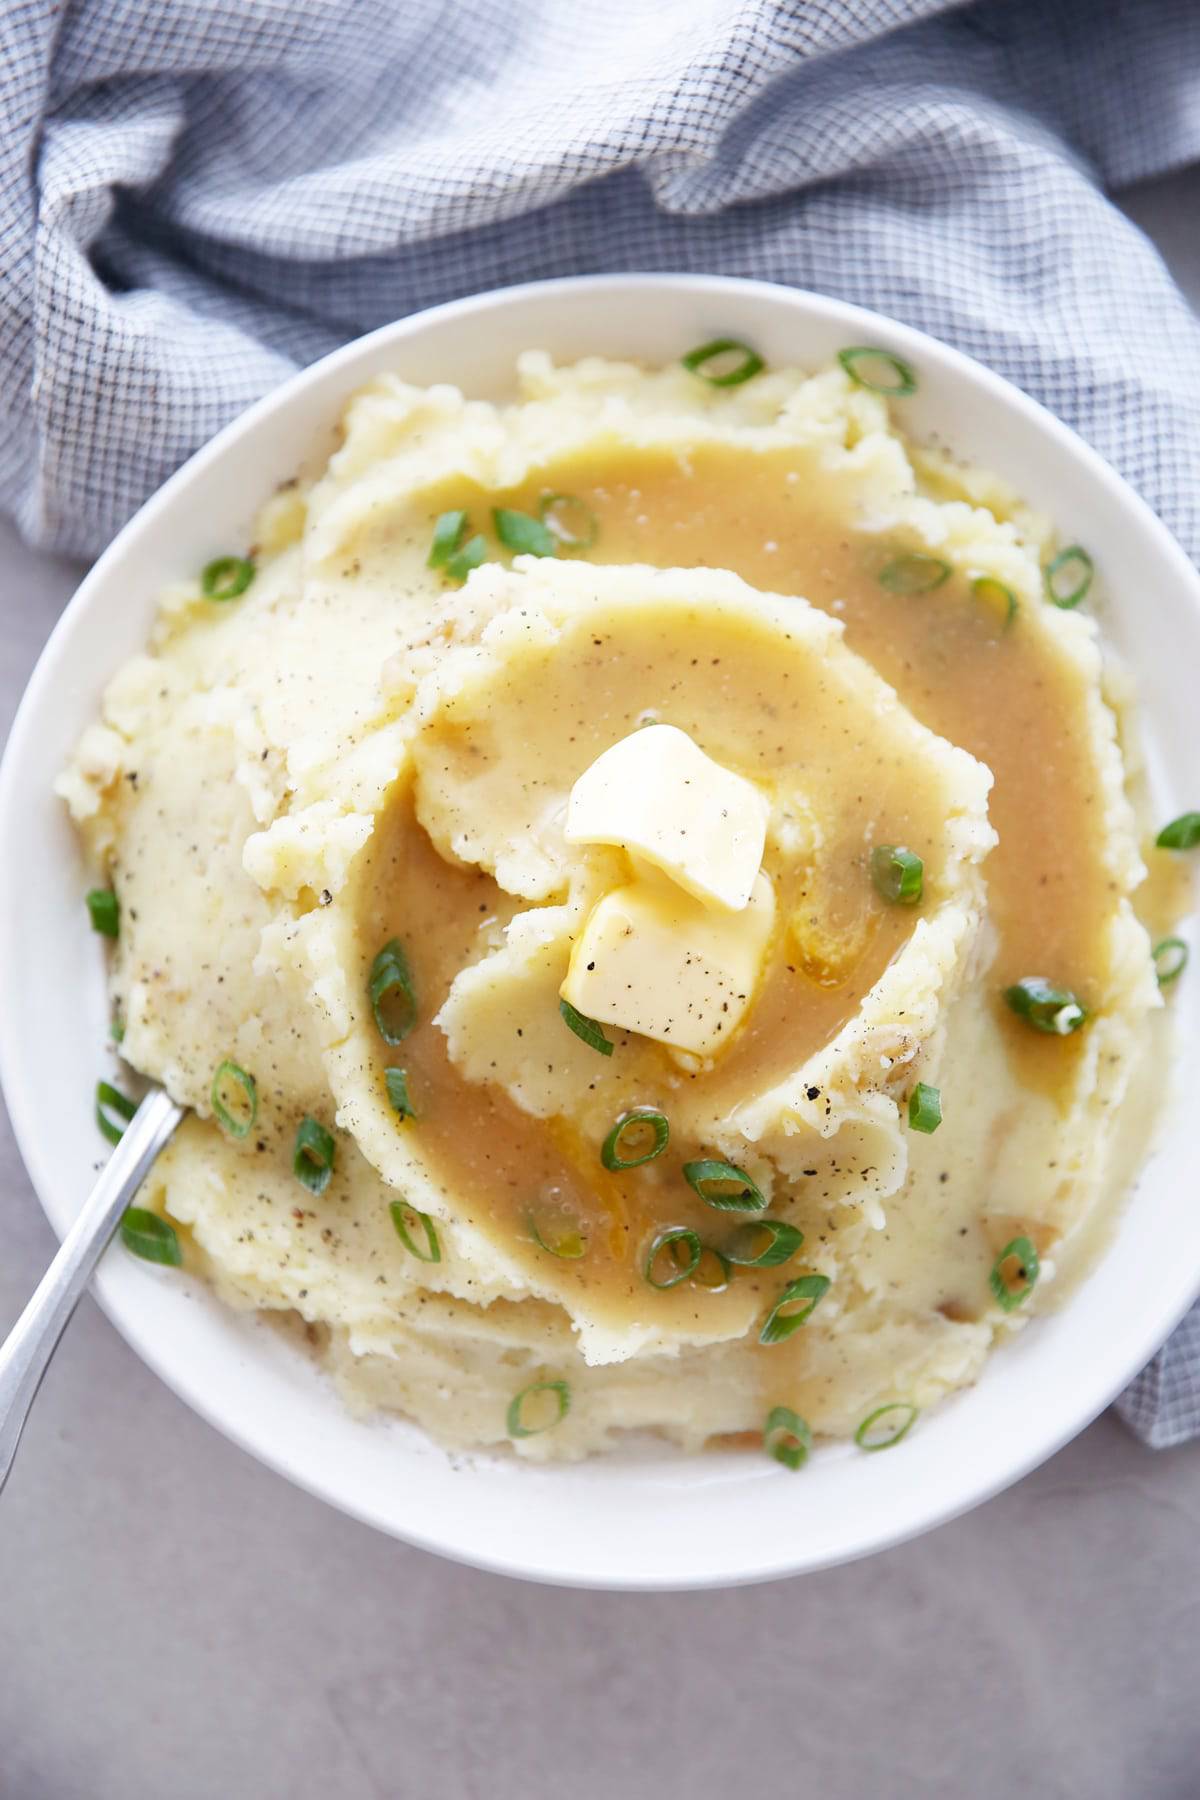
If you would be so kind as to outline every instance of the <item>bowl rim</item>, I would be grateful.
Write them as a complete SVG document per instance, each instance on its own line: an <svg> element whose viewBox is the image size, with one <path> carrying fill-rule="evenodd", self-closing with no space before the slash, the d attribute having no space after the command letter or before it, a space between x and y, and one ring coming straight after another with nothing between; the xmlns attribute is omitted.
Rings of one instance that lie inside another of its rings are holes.
<svg viewBox="0 0 1200 1800"><path fill-rule="evenodd" d="M635 271L521 283L446 302L364 334L294 374L233 419L173 474L123 527L85 576L51 632L22 695L0 763L0 846L13 842L18 786L39 722L53 695L78 625L143 538L196 478L330 377L368 362L382 348L400 347L451 317L484 322L490 313L536 300L604 294L627 301L646 286L700 299L790 302L800 315L836 323L913 360L935 361L951 380L984 389L1023 418L1083 471L1088 486L1148 534L1200 618L1200 575L1152 509L1101 456L1038 402L964 353L886 315L805 290L734 277ZM138 1312L112 1293L102 1270L93 1289L106 1316L133 1350L185 1403L239 1446L320 1499L417 1547L496 1573L563 1585L648 1591L727 1586L776 1578L849 1561L888 1548L958 1516L1020 1479L1089 1424L1144 1366L1200 1293L1200 1266L1176 1270L1159 1309L1147 1307L1144 1323L1116 1369L1082 1386L1082 1398L1050 1429L1035 1436L1007 1461L930 1503L921 1517L881 1529L868 1540L814 1559L795 1552L744 1557L733 1565L661 1579L652 1574L574 1571L481 1545L457 1542L443 1521L402 1527L363 1499L357 1502L232 1422L205 1389L202 1370L194 1379L167 1365ZM51 1225L59 1230L46 1192L52 1187L36 1126L33 1080L25 1071L17 1009L0 1008L0 1077L19 1151ZM0 896L0 991L11 992L8 978L19 939L10 897Z"/></svg>

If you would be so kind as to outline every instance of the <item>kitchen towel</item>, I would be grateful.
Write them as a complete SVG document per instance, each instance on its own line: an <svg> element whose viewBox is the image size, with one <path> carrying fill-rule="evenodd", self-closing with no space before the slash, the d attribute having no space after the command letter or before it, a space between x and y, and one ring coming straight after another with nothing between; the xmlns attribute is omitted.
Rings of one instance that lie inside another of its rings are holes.
<svg viewBox="0 0 1200 1800"><path fill-rule="evenodd" d="M615 269L716 271L794 284L881 309L974 354L1070 422L1141 491L1194 557L1200 555L1200 326L1153 247L1117 210L1108 192L1200 157L1200 5L1190 0L995 0L968 7L923 0L153 0L0 0L0 500L32 543L90 556L196 446L296 367L379 323L467 292L539 277ZM1131 1426L1156 1446L1200 1433L1200 1310L1195 1311L1120 1403Z"/></svg>

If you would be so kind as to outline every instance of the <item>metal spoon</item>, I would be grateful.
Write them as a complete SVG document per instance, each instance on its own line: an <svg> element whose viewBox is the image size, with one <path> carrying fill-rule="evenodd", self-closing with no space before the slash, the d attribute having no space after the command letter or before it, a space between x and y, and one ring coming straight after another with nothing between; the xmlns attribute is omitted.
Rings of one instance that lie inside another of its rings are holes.
<svg viewBox="0 0 1200 1800"><path fill-rule="evenodd" d="M0 1351L0 1491L8 1477L29 1410L63 1331L124 1212L157 1157L185 1114L162 1089L155 1089L141 1103L44 1276Z"/></svg>

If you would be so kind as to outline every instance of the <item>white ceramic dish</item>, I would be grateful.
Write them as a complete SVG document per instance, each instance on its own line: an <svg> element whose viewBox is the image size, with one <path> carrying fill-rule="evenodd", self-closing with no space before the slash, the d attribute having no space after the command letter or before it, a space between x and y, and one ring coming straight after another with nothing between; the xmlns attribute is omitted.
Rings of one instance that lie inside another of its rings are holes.
<svg viewBox="0 0 1200 1800"><path fill-rule="evenodd" d="M150 501L96 565L59 623L29 684L0 771L0 989L0 1073L21 1151L51 1223L61 1235L80 1206L100 1152L89 1097L109 1062L101 944L86 928L84 869L52 783L115 668L144 644L160 587L246 539L258 505L330 429L349 393L378 371L394 368L416 382L452 381L474 394L502 393L519 349L542 345L562 359L595 352L663 361L726 331L753 341L771 362L822 365L845 343L875 342L910 359L920 371L920 392L903 406L909 427L1004 475L1093 553L1109 598L1106 624L1139 683L1155 801L1163 818L1200 803L1200 743L1195 730L1194 670L1200 666L1200 579L1152 512L1072 433L1008 384L935 341L859 309L768 285L696 277L616 276L530 285L448 305L373 333L301 374L229 426ZM112 1252L96 1280L100 1303L131 1345L185 1401L244 1448L332 1504L411 1543L498 1571L557 1583L634 1588L722 1585L790 1574L853 1558L913 1535L974 1505L1026 1472L1083 1427L1147 1360L1200 1288L1200 1143L1192 1130L1168 1128L1106 1258L1064 1313L1041 1318L990 1362L978 1387L929 1417L886 1459L827 1448L798 1477L761 1458L728 1453L689 1460L651 1446L582 1466L539 1471L501 1458L448 1458L405 1423L354 1423L314 1367L275 1332L219 1306L203 1286ZM1179 1070L1193 1079L1200 1059L1200 982L1181 984Z"/></svg>

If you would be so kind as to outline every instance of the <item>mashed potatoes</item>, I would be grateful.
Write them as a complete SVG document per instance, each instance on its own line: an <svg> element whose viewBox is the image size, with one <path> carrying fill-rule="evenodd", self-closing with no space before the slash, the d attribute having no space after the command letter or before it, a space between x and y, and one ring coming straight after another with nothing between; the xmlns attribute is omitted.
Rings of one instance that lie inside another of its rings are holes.
<svg viewBox="0 0 1200 1800"><path fill-rule="evenodd" d="M762 1427L783 1406L816 1433L848 1437L883 1406L885 1432L976 1375L989 1348L1061 1287L1123 1180L1117 1109L1147 1056L1158 986L1130 896L1143 874L1093 625L1044 600L1045 530L986 479L911 451L881 398L840 367L813 377L780 370L722 389L681 367L655 371L592 360L564 369L533 353L520 361L520 400L501 408L383 378L353 400L326 472L265 508L247 588L224 601L189 583L166 595L150 649L118 674L61 787L121 906L111 979L125 1058L194 1109L144 1195L229 1303L299 1316L352 1404L403 1411L449 1445L511 1443L528 1457L580 1457L646 1427L690 1447Z"/></svg>

